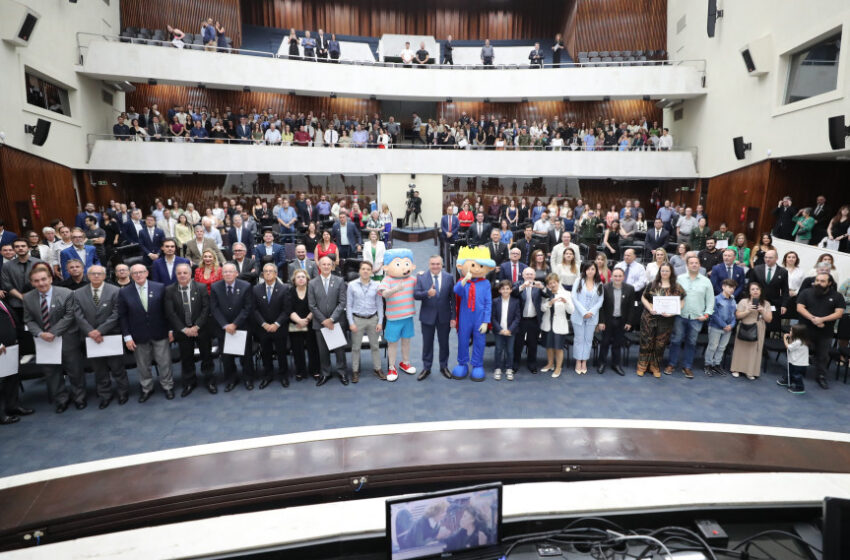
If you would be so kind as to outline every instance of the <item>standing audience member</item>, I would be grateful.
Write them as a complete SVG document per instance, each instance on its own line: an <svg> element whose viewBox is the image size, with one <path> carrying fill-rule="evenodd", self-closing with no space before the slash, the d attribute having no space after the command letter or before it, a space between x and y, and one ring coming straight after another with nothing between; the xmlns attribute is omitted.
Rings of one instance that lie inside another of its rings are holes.
<svg viewBox="0 0 850 560"><path fill-rule="evenodd" d="M809 244L812 238L812 232L815 226L815 220L811 215L812 209L807 207L800 210L798 214L794 219L795 225L791 233L796 243Z"/></svg>
<svg viewBox="0 0 850 560"><path fill-rule="evenodd" d="M625 333L630 332L637 319L639 305L634 288L625 282L625 272L621 269L616 269L612 272L610 282L605 283L603 290L604 300L597 329L602 332L602 340L600 344L598 373L603 374L608 364L607 358L610 348L611 356L611 367L614 372L621 376L625 374L620 364L621 360L621 350L626 345Z"/></svg>
<svg viewBox="0 0 850 560"><path fill-rule="evenodd" d="M238 273L233 263L226 263L221 268L222 281L210 285L210 306L212 317L217 325L219 343L222 348L221 358L225 381L225 392L231 392L238 383L235 361L235 356L224 352L225 341L228 335L234 336L237 331L249 331L253 309L253 301L250 283L238 279ZM244 347L239 355L242 368L242 378L245 388L249 391L253 389L254 368L251 336L246 334Z"/></svg>
<svg viewBox="0 0 850 560"><path fill-rule="evenodd" d="M263 281L251 288L253 297L252 305L253 324L251 329L259 342L264 370L263 378L259 385L260 390L265 389L273 380L275 376L273 357L277 357L281 384L285 388L289 386L289 373L287 353L287 345L289 318L291 313L290 302L289 285L278 281L278 270L274 263L266 263L262 269Z"/></svg>
<svg viewBox="0 0 850 560"><path fill-rule="evenodd" d="M293 286L290 292L291 300L291 309L289 329L290 342L296 371L295 381L300 381L308 374L315 379L319 379L318 368L318 348L315 334L311 328L312 314L309 309L308 294L308 283L311 279L306 269L296 269L291 275L291 282Z"/></svg>
<svg viewBox="0 0 850 560"><path fill-rule="evenodd" d="M443 270L443 259L436 255L429 258L429 269L427 273L418 274L414 288L414 298L422 302L420 308L420 324L422 336L422 352L423 370L417 378L423 381L430 373L433 361L434 334L436 333L439 346L439 362L441 374L448 379L452 379L451 372L448 368L449 346L449 338L450 330L456 326L456 317L453 276Z"/></svg>
<svg viewBox="0 0 850 560"><path fill-rule="evenodd" d="M643 265L636 261L636 254L634 249L626 249L623 256L624 260L618 263L614 268L624 270L625 276L624 281L633 287L637 294L641 292L647 284L647 275Z"/></svg>
<svg viewBox="0 0 850 560"><path fill-rule="evenodd" d="M727 279L731 279L735 281L736 285L733 296L737 300L741 294L746 283L746 277L744 269L735 263L737 252L731 248L723 249L722 256L723 262L715 265L711 272L710 279L715 295L721 294L723 281Z"/></svg>
<svg viewBox="0 0 850 560"><path fill-rule="evenodd" d="M676 275L671 265L667 264L661 266L655 280L647 286L641 297L641 302L644 308L641 318L640 331L640 348L637 369L637 376L643 376L648 369L656 379L661 377L661 364L665 350L669 343L675 320L676 315L655 311L652 299L657 296L668 297L677 296L682 300L680 305L684 306L684 292L676 280Z"/></svg>
<svg viewBox="0 0 850 560"><path fill-rule="evenodd" d="M587 374L587 361L590 356L594 335L599 319L599 313L603 303L603 286L594 262L585 262L582 266L580 278L575 281L572 290L572 298L575 312L571 314L571 321L573 325L574 335L573 353L576 361L575 369L577 374Z"/></svg>
<svg viewBox="0 0 850 560"><path fill-rule="evenodd" d="M738 283L733 278L724 278L720 284L721 290L715 297L715 310L709 321L708 332L708 341L705 354L704 367L704 372L707 376L727 374L722 368L723 358L727 346L736 323L736 306L734 294L738 289Z"/></svg>
<svg viewBox="0 0 850 560"><path fill-rule="evenodd" d="M809 347L808 331L806 326L802 324L796 324L791 327L790 333L783 334L783 341L787 350L788 374L787 378L781 377L777 378L777 384L784 386L793 394L805 394L804 376L809 365Z"/></svg>
<svg viewBox="0 0 850 560"><path fill-rule="evenodd" d="M787 196L780 200L777 206L773 211L775 219L775 224L773 230L773 235L781 239L789 240L792 238L792 234L795 224L794 219L798 213L796 208L793 207L791 197Z"/></svg>
<svg viewBox="0 0 850 560"><path fill-rule="evenodd" d="M33 414L34 410L24 407L21 402L19 393L20 381L20 373L0 378L0 425L6 425L18 422L21 416ZM10 311L0 298L0 355L6 354L8 348L18 343L16 323Z"/></svg>
<svg viewBox="0 0 850 560"><path fill-rule="evenodd" d="M704 276L699 273L700 267L700 259L692 253L686 257L687 269L687 274L678 277L677 282L685 293L684 302L681 312L675 319L674 331L670 343L669 362L663 373L670 375L680 365L679 355L683 346L684 350L681 362L682 368L686 378L693 379L692 365L695 352L698 335L704 324L714 312L714 291L711 282Z"/></svg>
<svg viewBox="0 0 850 560"><path fill-rule="evenodd" d="M492 67L494 60L494 50L490 43L489 37L488 39L485 39L485 43L481 50L480 57L481 61L484 66Z"/></svg>
<svg viewBox="0 0 850 560"><path fill-rule="evenodd" d="M379 379L384 379L381 369L381 360L379 350L379 338L383 328L383 301L378 291L379 283L372 279L373 273L373 266L371 262L362 261L359 268L359 278L353 280L348 283L346 301L346 311L351 339L352 365L352 382L356 384L359 380L361 361L361 349L363 338L368 337L373 370Z"/></svg>
<svg viewBox="0 0 850 560"><path fill-rule="evenodd" d="M546 348L547 364L541 369L541 373L552 371L551 377L556 378L560 377L563 364L565 338L569 333L570 314L574 312L573 296L564 287L561 280L557 274L551 273L546 277L546 289L542 291L540 329L544 334L544 346Z"/></svg>
<svg viewBox="0 0 850 560"><path fill-rule="evenodd" d="M738 325L735 344L733 349L731 367L732 376L737 378L743 373L749 380L754 380L760 376L763 350L764 339L767 332L767 326L772 320L771 304L768 300L764 299L762 287L758 282L751 282L748 287L748 297L743 298L738 304L736 314Z"/></svg>
<svg viewBox="0 0 850 560"><path fill-rule="evenodd" d="M761 296L770 303L773 323L768 325L768 331L780 330L780 317L786 314L789 301L788 275L786 270L777 264L777 251L772 249L765 252L763 265L757 265L749 270L747 277L749 283L757 283L764 288Z"/></svg>
<svg viewBox="0 0 850 560"><path fill-rule="evenodd" d="M507 381L513 381L514 377L513 364L514 338L520 322L520 305L517 298L511 297L512 285L509 280L501 280L498 289L500 296L492 305L492 321L495 343L495 363L494 380L500 380L504 369Z"/></svg>
<svg viewBox="0 0 850 560"><path fill-rule="evenodd" d="M540 329L541 313L541 304L543 284L535 279L535 272L533 268L529 267L522 272L522 279L513 286L513 296L519 298L521 306L521 317L520 324L515 341L513 371L518 372L523 348L527 349L527 367L532 374L537 374L537 347Z"/></svg>
<svg viewBox="0 0 850 560"><path fill-rule="evenodd" d="M844 298L836 290L832 277L827 273L818 273L811 287L800 292L797 298L797 311L801 322L807 329L808 338L811 344L816 362L817 380L822 389L828 389L828 383L826 379L828 357L828 353L833 337L835 322L842 318L845 306Z"/></svg>
<svg viewBox="0 0 850 560"><path fill-rule="evenodd" d="M321 376L316 383L318 387L328 382L334 374L338 375L343 385L348 385L349 381L346 373L345 350L343 346L332 351L336 357L335 369L331 369L331 354L322 331L323 328L330 330L343 328L340 322L344 315L347 301L347 291L341 279L331 274L334 264L327 255L319 259L320 275L309 282L308 291L308 303L312 318L312 325L318 345L321 367Z"/></svg>

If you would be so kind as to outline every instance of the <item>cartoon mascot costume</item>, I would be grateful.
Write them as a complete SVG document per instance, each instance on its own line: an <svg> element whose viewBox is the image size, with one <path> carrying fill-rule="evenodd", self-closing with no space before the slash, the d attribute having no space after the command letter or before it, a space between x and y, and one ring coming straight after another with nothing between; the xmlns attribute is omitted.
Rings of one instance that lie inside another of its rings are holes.
<svg viewBox="0 0 850 560"><path fill-rule="evenodd" d="M486 333L491 319L492 296L490 283L485 277L496 266L486 247L462 247L459 251L456 265L462 279L455 284L454 291L457 297L458 365L452 370L452 375L456 380L468 377L470 361L469 350L470 337L472 337L471 377L472 381L484 381L485 375L483 360Z"/></svg>

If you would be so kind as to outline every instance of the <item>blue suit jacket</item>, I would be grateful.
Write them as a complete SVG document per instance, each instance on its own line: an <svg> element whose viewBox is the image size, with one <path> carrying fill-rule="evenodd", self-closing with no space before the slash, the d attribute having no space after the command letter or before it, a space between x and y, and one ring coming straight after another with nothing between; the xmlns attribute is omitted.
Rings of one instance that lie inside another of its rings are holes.
<svg viewBox="0 0 850 560"><path fill-rule="evenodd" d="M454 277L450 274L442 270L440 277L440 292L433 297L429 297L427 293L433 285L433 276L427 271L417 276L414 288L414 298L421 301L420 312L420 322L428 325L443 324L449 324L455 317Z"/></svg>
<svg viewBox="0 0 850 560"><path fill-rule="evenodd" d="M512 263L509 261L502 263L499 269L499 280L510 280L513 284ZM528 266L520 261L518 265L517 283L522 281L522 272Z"/></svg>
<svg viewBox="0 0 850 560"><path fill-rule="evenodd" d="M0 236L0 247L7 244L11 244L14 240L18 238L17 234L13 232L4 229L4 230Z"/></svg>
<svg viewBox="0 0 850 560"><path fill-rule="evenodd" d="M139 243L146 257L144 257L146 264L150 265L152 261L147 256L148 253L154 253L159 254L163 241L164 243L165 235L162 229L155 228L153 238L151 237L146 226L138 234Z"/></svg>
<svg viewBox="0 0 850 560"><path fill-rule="evenodd" d="M220 329L231 323L235 324L239 330L248 329L251 324L250 320L253 310L253 297L252 286L248 282L237 279L234 283L234 294L227 297L226 284L223 280L212 284L210 304L212 316Z"/></svg>
<svg viewBox="0 0 850 560"><path fill-rule="evenodd" d="M75 247L72 246L67 248L60 252L60 265L64 280L70 277L66 269L66 263L72 259L79 259L80 257ZM84 266L84 274L87 273L88 269L93 265L101 264L96 253L96 249L92 246L86 245L84 247L86 255Z"/></svg>
<svg viewBox="0 0 850 560"><path fill-rule="evenodd" d="M520 286L525 282L521 280L514 284L512 294L513 297L517 298L520 304L520 316L522 319L522 313L527 303L527 295L526 290L520 290ZM542 317L541 308L542 294L542 290L532 286L532 304L537 312L536 315L537 323L540 324Z"/></svg>
<svg viewBox="0 0 850 560"><path fill-rule="evenodd" d="M142 305L136 284L132 283L120 290L118 300L119 314L123 336L131 336L134 342L138 344L167 338L169 329L164 311L165 287L159 283L148 281L147 285L148 297L148 308L147 312Z"/></svg>
<svg viewBox="0 0 850 560"><path fill-rule="evenodd" d="M286 261L284 246L276 243L272 244L275 265L279 267ZM257 261L258 267L263 261L263 259L266 255L265 243L254 246L254 255Z"/></svg>
<svg viewBox="0 0 850 560"><path fill-rule="evenodd" d="M177 265L183 263L191 266L191 261L183 257L175 256L174 263L172 270L172 274L169 277L167 265L164 257L158 259L153 261L152 270L152 280L165 286L169 285L176 282L176 278L174 274Z"/></svg>
<svg viewBox="0 0 850 560"><path fill-rule="evenodd" d="M360 231L355 224L350 221L348 221L346 225L349 244L350 247L354 247L357 245L362 245L361 236ZM338 247L342 247L341 242L340 226L339 222L334 222L332 229L332 237L335 243Z"/></svg>
<svg viewBox="0 0 850 560"><path fill-rule="evenodd" d="M516 334L520 323L521 316L519 299L514 297L510 297L508 312L507 327L511 334ZM494 334L498 334L501 330L502 308L502 299L500 295L492 301L492 320L491 322Z"/></svg>
<svg viewBox="0 0 850 560"><path fill-rule="evenodd" d="M449 224L449 215L444 215L441 219L441 231L444 235L449 232L451 232L454 239L456 237L459 230L459 218L455 215L451 215L451 224Z"/></svg>
<svg viewBox="0 0 850 560"><path fill-rule="evenodd" d="M717 295L721 292L721 282L729 277L724 262L714 266L711 271L709 278L713 286L714 294ZM738 284L732 296L737 300L744 289L746 285L746 275L742 267L734 265L732 278Z"/></svg>
<svg viewBox="0 0 850 560"><path fill-rule="evenodd" d="M139 243L139 236L133 223L132 220L129 220L122 225L122 237L127 241L131 243ZM144 228L144 223L141 223L142 227Z"/></svg>

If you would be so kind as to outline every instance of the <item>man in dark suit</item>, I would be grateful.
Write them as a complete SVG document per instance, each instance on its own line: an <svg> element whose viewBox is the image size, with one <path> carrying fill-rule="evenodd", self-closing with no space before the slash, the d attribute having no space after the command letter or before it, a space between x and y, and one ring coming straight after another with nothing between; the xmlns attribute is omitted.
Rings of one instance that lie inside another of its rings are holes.
<svg viewBox="0 0 850 560"><path fill-rule="evenodd" d="M340 258L345 259L352 258L359 254L362 249L362 243L360 230L353 222L349 221L347 213L342 210L339 215L339 221L335 223L332 228L332 237L340 252Z"/></svg>
<svg viewBox="0 0 850 560"><path fill-rule="evenodd" d="M236 127L236 137L239 141L246 142L251 142L251 137L252 131L251 127L248 123L246 116L240 117L240 123Z"/></svg>
<svg viewBox="0 0 850 560"><path fill-rule="evenodd" d="M165 140L166 128L160 121L158 116L153 116L150 123L148 124L147 131L151 141L156 142L164 142Z"/></svg>
<svg viewBox="0 0 850 560"><path fill-rule="evenodd" d="M6 230L4 221L0 219L0 248L4 245L11 244L14 240L18 238L17 234L11 231Z"/></svg>
<svg viewBox="0 0 850 560"><path fill-rule="evenodd" d="M312 222L318 222L318 215L317 208L312 203L311 198L306 198L303 202L303 209L299 207L299 217L301 221L305 226Z"/></svg>
<svg viewBox="0 0 850 560"><path fill-rule="evenodd" d="M780 317L786 314L790 299L787 270L777 264L777 252L771 249L765 252L763 265L758 265L750 269L747 276L748 282L757 282L763 286L762 295L771 303L773 314L773 320L768 327L769 331L780 330Z"/></svg>
<svg viewBox="0 0 850 560"><path fill-rule="evenodd" d="M447 259L450 249L450 245L456 241L459 230L459 221L458 217L454 215L454 206L450 203L446 209L446 214L441 219L439 236L441 243L443 258Z"/></svg>
<svg viewBox="0 0 850 560"><path fill-rule="evenodd" d="M329 37L326 36L321 28L318 31L316 38L316 55L320 62L325 62L328 57L328 47Z"/></svg>
<svg viewBox="0 0 850 560"><path fill-rule="evenodd" d="M233 226L227 231L227 247L232 248L233 243L240 243L244 244L248 255L253 254L253 249L254 239L250 230L243 225L242 215L235 214L232 219Z"/></svg>
<svg viewBox="0 0 850 560"><path fill-rule="evenodd" d="M173 238L166 238L162 244L162 256L153 262L152 271L152 280L167 287L176 281L176 266L182 263L191 265L190 260L176 255L177 243Z"/></svg>
<svg viewBox="0 0 850 560"><path fill-rule="evenodd" d="M654 219L654 227L648 230L645 239L645 252L650 253L658 248L664 248L669 238L669 232L663 227L663 221L659 218Z"/></svg>
<svg viewBox="0 0 850 560"><path fill-rule="evenodd" d="M319 349L322 375L317 382L317 386L325 385L334 373L338 374L343 385L348 385L349 381L346 373L345 354L344 346L333 350L336 357L336 369L331 369L331 354L321 330L323 327L329 329L337 329L342 328L340 323L345 314L347 295L347 286L342 279L331 274L333 267L333 261L327 255L319 260L320 275L308 283L308 305L313 317L312 327L315 333Z"/></svg>
<svg viewBox="0 0 850 560"><path fill-rule="evenodd" d="M722 283L724 279L731 278L736 282L737 286L734 291L733 295L736 300L740 299L746 284L746 273L742 267L735 265L735 261L737 254L735 250L726 248L722 253L722 258L723 262L719 263L712 268L709 278L713 286L715 295L718 295L722 290Z"/></svg>
<svg viewBox="0 0 850 560"><path fill-rule="evenodd" d="M288 264L287 275L284 279L285 282L289 282L296 270L301 269L306 271L309 279L315 278L318 274L318 269L315 261L307 258L306 246L302 244L298 244L295 249L296 259Z"/></svg>
<svg viewBox="0 0 850 560"><path fill-rule="evenodd" d="M250 331L250 320L253 309L253 301L250 284L238 278L236 266L231 263L226 263L222 268L223 281L213 283L211 291L211 307L212 315L219 329L219 340L222 347L222 359L226 385L225 392L230 392L238 383L236 372L235 355L223 353L225 339L228 334L232 335L237 331ZM244 386L248 390L252 390L254 373L251 336L247 335L245 346L240 356Z"/></svg>
<svg viewBox="0 0 850 560"><path fill-rule="evenodd" d="M449 336L451 328L455 327L456 317L453 275L443 270L443 261L441 257L436 255L429 258L429 271L418 275L414 288L414 299L421 301L419 314L422 336L422 352L423 370L417 378L421 381L428 377L433 363L433 355L434 335L436 331L440 350L439 361L441 374L448 379L453 378L448 368L449 346Z"/></svg>
<svg viewBox="0 0 850 560"><path fill-rule="evenodd" d="M146 265L150 266L155 260L159 258L162 244L165 239L165 235L163 231L156 226L156 218L152 215L148 215L145 220L145 227L138 233L139 243L143 252Z"/></svg>
<svg viewBox="0 0 850 560"><path fill-rule="evenodd" d="M779 205L772 212L776 220L773 230L773 235L781 239L792 240L792 234L795 224L794 220L798 211L792 204L791 197L787 196L779 201Z"/></svg>
<svg viewBox="0 0 850 560"><path fill-rule="evenodd" d="M525 268L522 279L514 285L512 295L519 298L521 318L515 341L513 371L518 372L523 347L527 348L527 363L529 371L533 374L537 373L536 357L541 315L540 309L542 294L543 283L534 280L536 274L532 268Z"/></svg>
<svg viewBox="0 0 850 560"><path fill-rule="evenodd" d="M121 335L117 303L120 291L118 287L105 283L106 269L99 265L94 265L88 271L89 286L74 291L75 309L75 316L84 346L86 338L92 339L94 343L101 344L105 336ZM116 383L119 404L124 405L129 397L129 383L122 353L114 356L91 358L92 368L95 375L96 391L100 400L99 409L108 407L113 397L110 374Z"/></svg>
<svg viewBox="0 0 850 560"><path fill-rule="evenodd" d="M513 359L512 361L514 338L519 328L521 318L519 298L511 297L513 283L508 280L499 280L497 291L499 295L492 301L491 321L496 350L496 362L494 376L494 380L500 380L503 366L508 381L514 381Z"/></svg>
<svg viewBox="0 0 850 560"><path fill-rule="evenodd" d="M86 405L85 379L82 365L79 333L74 314L74 305L73 292L65 288L52 285L52 276L46 267L40 265L29 270L29 281L34 288L23 295L23 315L26 326L30 334L49 343L60 337L62 342L62 364L46 364L41 366L47 383L48 391L56 405L56 413L63 413L67 408L72 397L77 409L84 409ZM72 396L70 396L63 377L63 369L67 371L71 387Z"/></svg>
<svg viewBox="0 0 850 560"><path fill-rule="evenodd" d="M621 350L625 345L625 333L632 329L639 319L640 315L639 301L633 287L625 282L625 270L616 267L612 272L612 280L604 285L604 299L600 314L598 330L602 331L602 341L600 347L598 373L604 374L609 347L611 351L611 367L619 376L624 376L624 371L620 365L621 355Z"/></svg>
<svg viewBox="0 0 850 560"><path fill-rule="evenodd" d="M252 285L257 283L260 273L260 268L255 258L249 254L244 243L237 242L232 245L231 250L233 258L230 262L236 266L239 279L247 282Z"/></svg>
<svg viewBox="0 0 850 560"><path fill-rule="evenodd" d="M182 388L181 397L187 397L197 386L194 349L197 344L201 361L201 371L204 376L204 383L211 394L216 394L217 390L214 373L214 365L211 352L213 333L210 311L209 295L204 285L193 281L191 265L185 262L175 265L176 282L165 288L165 315L171 329L173 339L178 345L181 358Z"/></svg>
<svg viewBox="0 0 850 560"><path fill-rule="evenodd" d="M533 226L529 224L524 227L524 236L515 243L515 246L520 249L521 253L520 261L523 263L528 264L530 256L534 249Z"/></svg>
<svg viewBox="0 0 850 560"><path fill-rule="evenodd" d="M165 287L161 284L149 281L147 268L141 264L134 264L131 268L131 276L133 283L121 289L118 300L121 328L127 349L134 352L142 391L139 400L140 404L146 402L154 391L154 384L151 368L152 362L156 362L161 386L168 400L174 399L169 329L164 310L164 295Z"/></svg>
<svg viewBox="0 0 850 560"><path fill-rule="evenodd" d="M254 256L258 263L272 262L279 267L286 262L284 246L274 242L274 233L270 230L264 232L263 238L264 243L254 247Z"/></svg>
<svg viewBox="0 0 850 560"><path fill-rule="evenodd" d="M122 225L122 229L121 236L123 240L129 243L139 243L139 234L142 229L144 229L145 225L141 220L142 213L140 209L135 209L130 212L130 219Z"/></svg>
<svg viewBox="0 0 850 560"><path fill-rule="evenodd" d="M70 275L67 269L67 265L68 261L74 259L79 260L83 265L84 273L91 266L95 264L101 264L98 258L95 247L85 244L86 237L84 231L75 227L72 231L71 238L73 245L60 252L60 268L64 279L68 279Z"/></svg>
<svg viewBox="0 0 850 560"><path fill-rule="evenodd" d="M472 247L486 244L490 237L492 226L484 222L485 217L483 212L478 212L476 216L476 221L469 227L468 231L467 244Z"/></svg>
<svg viewBox="0 0 850 560"><path fill-rule="evenodd" d="M499 268L499 280L509 280L513 286L522 279L522 272L528 266L521 262L522 251L517 247L512 247L509 252L509 261L501 264Z"/></svg>
<svg viewBox="0 0 850 560"><path fill-rule="evenodd" d="M19 395L20 378L18 374L0 378L0 416L0 425L12 424L18 422L21 416L32 414L34 410L23 407ZM0 300L0 355L6 353L8 347L17 345L17 330L16 323L9 309Z"/></svg>
<svg viewBox="0 0 850 560"><path fill-rule="evenodd" d="M827 229L830 222L834 215L828 205L825 197L821 194L817 199L812 211L811 217L815 219L815 225L812 232L812 236L810 242L811 245L817 245L823 238L827 236Z"/></svg>
<svg viewBox="0 0 850 560"><path fill-rule="evenodd" d="M272 263L266 263L262 270L263 281L252 288L253 294L253 332L260 344L264 370L264 376L259 386L261 390L268 386L274 379L274 368L273 355L277 356L281 383L285 388L289 386L289 377L287 351L287 342L289 319L291 308L289 285L278 282L277 267Z"/></svg>
<svg viewBox="0 0 850 560"><path fill-rule="evenodd" d="M491 259L495 261L497 267L508 260L508 245L501 242L501 235L498 229L491 229L490 241L486 246L490 253Z"/></svg>
<svg viewBox="0 0 850 560"><path fill-rule="evenodd" d="M99 228L102 223L102 215L95 211L95 205L89 202L85 206L84 211L76 215L75 222L75 227L85 230L87 229L85 219L89 216L95 217Z"/></svg>

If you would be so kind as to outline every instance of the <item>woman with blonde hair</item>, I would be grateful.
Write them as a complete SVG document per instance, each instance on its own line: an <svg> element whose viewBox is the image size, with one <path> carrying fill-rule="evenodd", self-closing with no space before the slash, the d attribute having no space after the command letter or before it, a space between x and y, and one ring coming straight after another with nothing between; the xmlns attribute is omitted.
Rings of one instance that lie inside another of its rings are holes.
<svg viewBox="0 0 850 560"><path fill-rule="evenodd" d="M611 281L612 273L608 266L608 258L604 252L597 252L594 262L595 263L601 279L602 283L606 283Z"/></svg>
<svg viewBox="0 0 850 560"><path fill-rule="evenodd" d="M546 277L546 288L543 292L541 303L542 317L540 329L544 333L544 341L547 357L547 364L541 369L541 373L552 371L551 377L556 378L560 377L563 363L565 338L569 331L570 315L575 311L571 295L563 285L564 279L559 277L558 274L552 273Z"/></svg>
<svg viewBox="0 0 850 560"><path fill-rule="evenodd" d="M647 283L650 283L655 280L661 265L669 263L668 254L664 248L658 247L653 253L654 258L652 262L648 263L646 267L646 273Z"/></svg>
<svg viewBox="0 0 850 560"><path fill-rule="evenodd" d="M205 249L202 254L201 266L198 267L195 272L195 281L205 285L209 293L211 293L211 285L216 282L222 279L222 271L216 253L210 249Z"/></svg>

